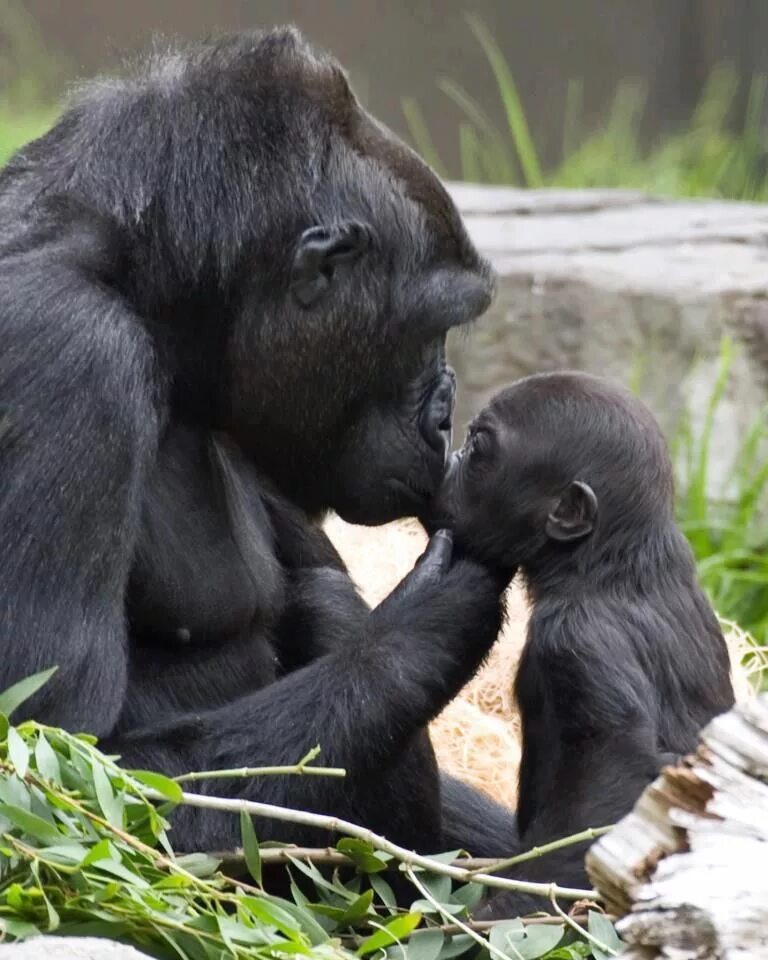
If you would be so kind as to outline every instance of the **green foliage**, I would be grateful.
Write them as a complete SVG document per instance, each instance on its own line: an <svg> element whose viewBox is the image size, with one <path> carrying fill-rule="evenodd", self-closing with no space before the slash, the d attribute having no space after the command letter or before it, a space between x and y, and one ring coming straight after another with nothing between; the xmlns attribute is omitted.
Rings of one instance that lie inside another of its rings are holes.
<svg viewBox="0 0 768 960"><path fill-rule="evenodd" d="M448 960L471 953L474 960L535 960L546 957L574 960L591 955L597 960L613 956L619 942L608 919L592 911L583 934L562 922L533 925L517 920L494 926L486 936L466 926L470 911L483 896L483 887L409 867L405 870L421 895L408 909L398 908L385 872L398 866L392 856L357 838L340 839L336 849L351 859L348 870L321 871L316 864L290 857L292 899L273 897L262 888L262 855L250 816L240 814L244 859L254 884L237 881L219 871L219 860L203 853L175 857L168 839L167 813L185 799L177 783L154 772L124 770L97 749L93 736L75 735L30 721L12 727L6 714L0 714L0 935L11 942L41 933L99 936L132 944L153 957L186 960L247 960L299 956L328 960L358 957L390 957L394 960ZM0 703L12 709L47 681L51 670L24 681L0 696ZM457 850L434 858L440 865L456 858Z"/></svg>
<svg viewBox="0 0 768 960"><path fill-rule="evenodd" d="M768 646L768 455L768 421L765 410L757 411L751 429L746 433L721 491L713 496L709 468L716 414L726 392L732 370L734 348L730 340L724 337L721 346L719 368L710 396L701 429L695 433L688 417L683 419L671 444L677 468L677 502L678 520L692 547L697 561L699 577L720 615L748 631L762 647ZM746 657L753 660L757 653Z"/></svg>
<svg viewBox="0 0 768 960"><path fill-rule="evenodd" d="M0 100L0 167L10 158L13 153L26 143L42 135L52 123L56 115L52 109L38 108L20 110L8 106Z"/></svg>
<svg viewBox="0 0 768 960"><path fill-rule="evenodd" d="M27 12L21 0L0 0L0 37L2 41L2 55L0 59L0 167L22 145L40 135L50 126L58 112L49 105L65 71L59 58L46 48L33 19Z"/></svg>
<svg viewBox="0 0 768 960"><path fill-rule="evenodd" d="M765 137L761 122L768 80L761 76L752 80L740 130L731 127L739 84L735 71L723 65L713 72L686 129L664 137L646 148L640 136L646 93L643 83L628 80L618 86L608 118L597 132L584 133L581 122L582 82L573 80L568 86L561 161L552 171L543 169L512 72L490 30L475 16L467 16L469 28L482 49L494 78L507 124L500 129L470 93L445 77L437 85L464 115L458 131L461 179L478 183L570 187L620 187L678 196L709 196L748 200L768 199ZM428 162L444 177L447 171L432 142L428 126L417 104L410 98L402 104L412 140Z"/></svg>

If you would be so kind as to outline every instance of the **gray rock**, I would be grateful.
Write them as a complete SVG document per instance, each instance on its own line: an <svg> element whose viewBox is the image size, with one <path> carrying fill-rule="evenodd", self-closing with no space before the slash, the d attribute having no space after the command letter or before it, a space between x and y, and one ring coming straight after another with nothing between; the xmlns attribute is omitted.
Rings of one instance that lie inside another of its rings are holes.
<svg viewBox="0 0 768 960"><path fill-rule="evenodd" d="M147 960L147 956L131 947L105 939L89 937L78 938L74 937L36 937L22 942L0 946L0 960Z"/></svg>
<svg viewBox="0 0 768 960"><path fill-rule="evenodd" d="M728 333L738 346L727 393L716 414L710 464L711 493L719 493L742 440L768 399L768 206L716 201L671 201L626 191L527 191L456 184L449 187L480 250L490 258L499 275L498 297L490 312L469 333L451 337L450 356L461 382L456 424L459 431L494 392L510 380L534 372L574 367L634 384L670 434L686 411L694 429L700 431L717 370L721 336Z"/></svg>

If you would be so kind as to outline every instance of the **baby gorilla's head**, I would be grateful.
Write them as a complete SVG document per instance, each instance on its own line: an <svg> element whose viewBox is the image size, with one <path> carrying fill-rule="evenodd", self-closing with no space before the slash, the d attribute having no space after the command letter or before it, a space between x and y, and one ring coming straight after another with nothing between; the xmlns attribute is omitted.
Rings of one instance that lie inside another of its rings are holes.
<svg viewBox="0 0 768 960"><path fill-rule="evenodd" d="M564 372L527 377L500 392L471 424L463 448L452 455L445 478L424 522L429 528L452 527L457 549L511 572L521 568L530 576L572 564L583 570L585 561L604 554L606 546L617 561L638 542L656 537L673 522L673 485L670 458L661 430L649 410L629 392L602 379L581 373Z"/></svg>

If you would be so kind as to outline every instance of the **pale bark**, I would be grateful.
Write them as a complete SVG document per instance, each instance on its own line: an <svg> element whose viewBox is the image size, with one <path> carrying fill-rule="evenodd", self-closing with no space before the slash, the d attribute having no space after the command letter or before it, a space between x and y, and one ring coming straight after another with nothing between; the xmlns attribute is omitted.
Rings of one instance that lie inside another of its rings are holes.
<svg viewBox="0 0 768 960"><path fill-rule="evenodd" d="M739 706L712 721L702 732L699 750L678 767L668 768L646 790L631 813L589 850L586 863L590 878L605 900L606 910L625 917L616 926L627 947L626 957L645 960L664 956L679 960L715 958L749 960L768 957L768 695Z"/></svg>

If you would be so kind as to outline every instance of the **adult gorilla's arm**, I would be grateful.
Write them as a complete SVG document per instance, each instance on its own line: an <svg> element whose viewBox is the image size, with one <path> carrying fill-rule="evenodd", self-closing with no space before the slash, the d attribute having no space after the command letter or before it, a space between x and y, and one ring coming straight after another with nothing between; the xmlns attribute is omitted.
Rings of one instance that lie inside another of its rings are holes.
<svg viewBox="0 0 768 960"><path fill-rule="evenodd" d="M158 425L151 383L152 353L146 332L128 307L101 282L110 267L100 256L103 226L74 211L52 212L34 237L0 249L0 561L3 583L0 593L0 689L38 671L55 666L59 670L37 695L18 709L16 717L43 717L50 723L103 735L112 729L123 700L126 681L126 634L123 601L137 525L142 478L155 449Z"/></svg>
<svg viewBox="0 0 768 960"><path fill-rule="evenodd" d="M212 781L204 786L209 791L346 816L383 829L392 810L402 806L403 794L421 790L417 768L410 783L392 776L392 771L424 728L463 685L493 644L500 626L502 605L500 585L483 567L466 560L450 563L450 549L440 534L433 539L423 561L370 616L359 646L329 653L266 688L217 710L183 717L158 728L133 731L107 747L122 753L127 763L181 772L181 767L230 768L253 764L291 764L320 742L324 764L346 767L348 778L267 777L238 782ZM238 842L237 818L179 810L178 833L210 848ZM316 831L269 822L261 826L262 839L288 838L297 843L323 842ZM413 845L423 842L422 833L436 825L418 823L414 804Z"/></svg>

